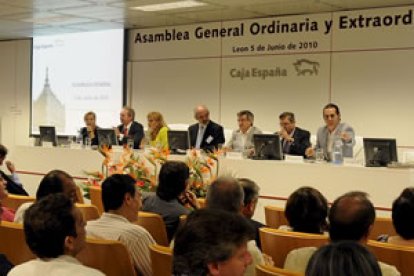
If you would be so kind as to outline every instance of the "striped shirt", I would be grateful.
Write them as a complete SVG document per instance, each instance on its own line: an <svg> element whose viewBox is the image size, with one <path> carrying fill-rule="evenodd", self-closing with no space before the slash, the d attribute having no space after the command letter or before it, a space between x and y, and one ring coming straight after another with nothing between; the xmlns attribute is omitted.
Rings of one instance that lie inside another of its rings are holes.
<svg viewBox="0 0 414 276"><path fill-rule="evenodd" d="M119 215L108 213L104 213L99 219L93 221L89 221L86 226L87 235L96 238L119 241L125 245L131 256L136 270L139 271L140 275L148 276L152 275L149 245L156 243L147 230L138 225L131 223L124 217Z"/></svg>

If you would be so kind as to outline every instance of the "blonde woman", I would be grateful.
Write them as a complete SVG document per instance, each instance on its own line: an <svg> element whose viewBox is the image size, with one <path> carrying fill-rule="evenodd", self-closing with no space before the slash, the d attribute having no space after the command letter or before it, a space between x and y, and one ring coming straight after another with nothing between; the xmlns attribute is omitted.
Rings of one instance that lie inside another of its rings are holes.
<svg viewBox="0 0 414 276"><path fill-rule="evenodd" d="M151 146L160 148L164 149L168 149L168 128L165 122L161 113L157 112L151 112L147 114L148 125L148 129L147 138Z"/></svg>

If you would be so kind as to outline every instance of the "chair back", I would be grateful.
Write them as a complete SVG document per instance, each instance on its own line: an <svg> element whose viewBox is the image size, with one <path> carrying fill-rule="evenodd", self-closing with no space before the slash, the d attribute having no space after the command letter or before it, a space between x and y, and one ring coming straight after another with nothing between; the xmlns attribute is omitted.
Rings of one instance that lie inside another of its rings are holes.
<svg viewBox="0 0 414 276"><path fill-rule="evenodd" d="M89 191L91 204L96 206L98 210L100 215L104 212L104 210L102 200L102 191L101 187L99 187L91 186Z"/></svg>
<svg viewBox="0 0 414 276"><path fill-rule="evenodd" d="M81 189L77 184L76 187L76 191L77 199L77 203L84 203L84 199L82 190Z"/></svg>
<svg viewBox="0 0 414 276"><path fill-rule="evenodd" d="M269 228L264 227L259 229L261 244L263 253L271 256L273 260L276 267L283 267L286 257L291 250L303 247L319 247L323 245L328 243L328 236L316 234L312 234L288 231Z"/></svg>
<svg viewBox="0 0 414 276"><path fill-rule="evenodd" d="M85 220L86 221L95 220L99 218L100 216L100 214L96 206L91 204L85 204L77 203L76 206L81 212Z"/></svg>
<svg viewBox="0 0 414 276"><path fill-rule="evenodd" d="M86 247L77 255L77 259L85 265L99 270L108 276L116 276L121 275L130 276L134 276L136 275L134 267L129 253L126 248L121 242L117 241L103 240L97 239L87 238Z"/></svg>
<svg viewBox="0 0 414 276"><path fill-rule="evenodd" d="M265 206L265 220L266 224L268 227L277 229L282 225L287 225L289 224L285 216L283 207L271 206Z"/></svg>
<svg viewBox="0 0 414 276"><path fill-rule="evenodd" d="M394 227L391 218L379 217L377 217L374 222L373 226L368 238L371 240L377 240L378 236L384 234L386 234L390 236L394 236L397 235Z"/></svg>
<svg viewBox="0 0 414 276"><path fill-rule="evenodd" d="M138 219L136 223L146 229L152 236L157 243L158 244L163 246L167 246L169 245L167 235L166 227L164 222L161 216L155 213L147 212L140 212L142 211L138 212Z"/></svg>
<svg viewBox="0 0 414 276"><path fill-rule="evenodd" d="M409 276L414 275L414 247L402 246L385 243L381 242L373 241L368 241L368 247L371 251L377 258L378 260L387 264L395 266L402 276Z"/></svg>
<svg viewBox="0 0 414 276"><path fill-rule="evenodd" d="M3 221L0 224L0 253L5 254L9 261L15 265L18 265L29 260L36 258L29 248L26 243L24 234L23 225L15 223Z"/></svg>
<svg viewBox="0 0 414 276"><path fill-rule="evenodd" d="M262 265L258 264L260 265L256 265L256 276L300 276L304 274L293 272L280 268L279 268L272 266L266 265Z"/></svg>
<svg viewBox="0 0 414 276"><path fill-rule="evenodd" d="M150 250L151 261L152 265L152 269L153 275L160 276L171 276L172 274L172 249L168 247L161 246L156 244L153 244L149 246Z"/></svg>
<svg viewBox="0 0 414 276"><path fill-rule="evenodd" d="M29 196L25 196L12 194L8 194L8 196L4 199L2 201L2 205L5 207L7 207L15 211L24 203L29 202L33 202L35 201L35 197Z"/></svg>

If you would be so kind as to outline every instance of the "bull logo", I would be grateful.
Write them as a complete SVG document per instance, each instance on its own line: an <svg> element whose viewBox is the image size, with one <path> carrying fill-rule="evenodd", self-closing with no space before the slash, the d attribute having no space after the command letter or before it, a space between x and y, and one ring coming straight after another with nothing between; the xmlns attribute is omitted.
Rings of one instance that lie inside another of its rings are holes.
<svg viewBox="0 0 414 276"><path fill-rule="evenodd" d="M305 59L300 59L293 63L298 76L305 76L306 74L313 75L318 75L318 70L320 65L319 62L316 62Z"/></svg>

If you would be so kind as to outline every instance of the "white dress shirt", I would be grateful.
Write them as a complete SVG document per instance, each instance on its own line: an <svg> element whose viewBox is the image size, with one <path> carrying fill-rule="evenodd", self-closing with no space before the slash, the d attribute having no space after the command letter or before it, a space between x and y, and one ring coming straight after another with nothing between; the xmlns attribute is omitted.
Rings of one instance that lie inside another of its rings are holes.
<svg viewBox="0 0 414 276"><path fill-rule="evenodd" d="M130 254L134 264L135 268L139 271L141 275L147 276L151 276L152 274L149 245L152 244L156 244L154 240L147 230L140 226L132 223L122 216L110 213L103 213L103 215L97 220L87 222L86 229L87 235L96 238L119 241L125 245Z"/></svg>
<svg viewBox="0 0 414 276"><path fill-rule="evenodd" d="M46 276L50 275L53 276L57 275L62 276L103 276L104 274L98 270L82 265L77 259L71 256L67 255L62 255L57 258L52 258L47 260L37 259L32 260L19 265L15 267L9 272L8 276Z"/></svg>

